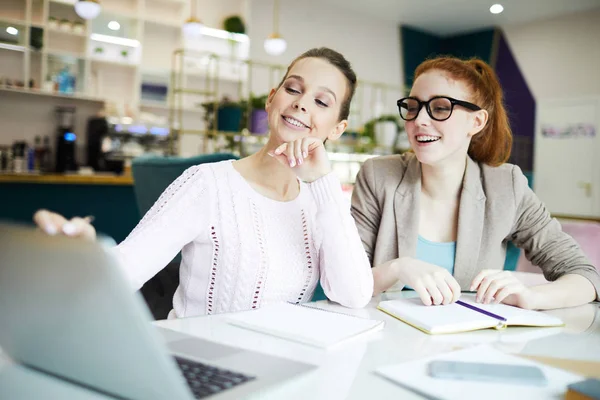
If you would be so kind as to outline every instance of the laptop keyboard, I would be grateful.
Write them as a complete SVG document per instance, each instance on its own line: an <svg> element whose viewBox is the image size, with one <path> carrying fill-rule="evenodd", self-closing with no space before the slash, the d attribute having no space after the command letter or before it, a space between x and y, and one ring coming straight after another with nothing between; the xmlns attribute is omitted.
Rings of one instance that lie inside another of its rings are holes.
<svg viewBox="0 0 600 400"><path fill-rule="evenodd" d="M174 357L196 399L200 399L205 397L210 396L248 381L255 379L255 377L249 376L218 368L186 359Z"/></svg>

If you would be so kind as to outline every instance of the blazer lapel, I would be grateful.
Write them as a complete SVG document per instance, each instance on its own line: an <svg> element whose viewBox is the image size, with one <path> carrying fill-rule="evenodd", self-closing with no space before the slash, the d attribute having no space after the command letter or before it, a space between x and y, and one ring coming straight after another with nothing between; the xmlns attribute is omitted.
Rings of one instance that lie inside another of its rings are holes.
<svg viewBox="0 0 600 400"><path fill-rule="evenodd" d="M459 207L457 242L454 271L454 276L463 290L468 290L472 280L478 272L487 266L478 265L479 254L481 245L486 199L481 182L481 172L478 164L469 157L467 157L467 162Z"/></svg>
<svg viewBox="0 0 600 400"><path fill-rule="evenodd" d="M421 188L421 167L415 155L409 162L405 173L396 191L394 201L394 209L398 241L398 257L408 256L415 258L418 235L419 223L419 199Z"/></svg>

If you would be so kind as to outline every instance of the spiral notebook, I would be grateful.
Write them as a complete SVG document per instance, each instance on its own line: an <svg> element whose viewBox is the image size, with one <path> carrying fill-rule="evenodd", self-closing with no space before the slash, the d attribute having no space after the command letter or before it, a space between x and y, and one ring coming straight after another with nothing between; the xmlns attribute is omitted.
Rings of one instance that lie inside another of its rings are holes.
<svg viewBox="0 0 600 400"><path fill-rule="evenodd" d="M321 348L330 349L362 337L368 334L382 329L384 325L383 321L368 319L317 308L311 306L286 303L279 303L259 308L261 309L229 314L225 317L228 323L237 326L281 338Z"/></svg>
<svg viewBox="0 0 600 400"><path fill-rule="evenodd" d="M457 333L492 328L501 329L512 326L553 327L564 325L563 321L557 317L540 312L528 310L502 304L484 304L476 303L473 295L463 295L459 301L453 304L437 306L424 306L419 298L406 298L379 302L378 309L428 334L440 334Z"/></svg>

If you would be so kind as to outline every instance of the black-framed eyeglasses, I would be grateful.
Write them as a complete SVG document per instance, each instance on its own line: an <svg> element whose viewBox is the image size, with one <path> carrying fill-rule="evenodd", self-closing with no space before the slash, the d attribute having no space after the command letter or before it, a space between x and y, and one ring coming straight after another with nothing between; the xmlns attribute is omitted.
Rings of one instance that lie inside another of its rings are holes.
<svg viewBox="0 0 600 400"><path fill-rule="evenodd" d="M455 105L461 106L467 109L474 111L481 110L481 107L469 102L464 101L445 96L437 96L425 101L421 101L414 97L408 97L400 99L397 102L399 113L402 119L406 121L411 121L417 118L422 107L425 106L427 112L431 118L437 121L444 121L450 118L452 114Z"/></svg>

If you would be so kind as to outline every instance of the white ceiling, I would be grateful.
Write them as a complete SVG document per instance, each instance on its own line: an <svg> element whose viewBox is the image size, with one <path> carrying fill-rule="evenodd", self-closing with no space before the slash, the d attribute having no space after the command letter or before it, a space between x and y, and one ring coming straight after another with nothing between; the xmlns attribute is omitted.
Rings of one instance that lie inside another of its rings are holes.
<svg viewBox="0 0 600 400"><path fill-rule="evenodd" d="M495 26L525 23L555 17L561 15L600 7L600 0L325 0L342 8L351 9L377 18L411 26L432 33L443 36ZM495 3L501 3L504 7L504 13L494 15L489 12L490 6Z"/></svg>

